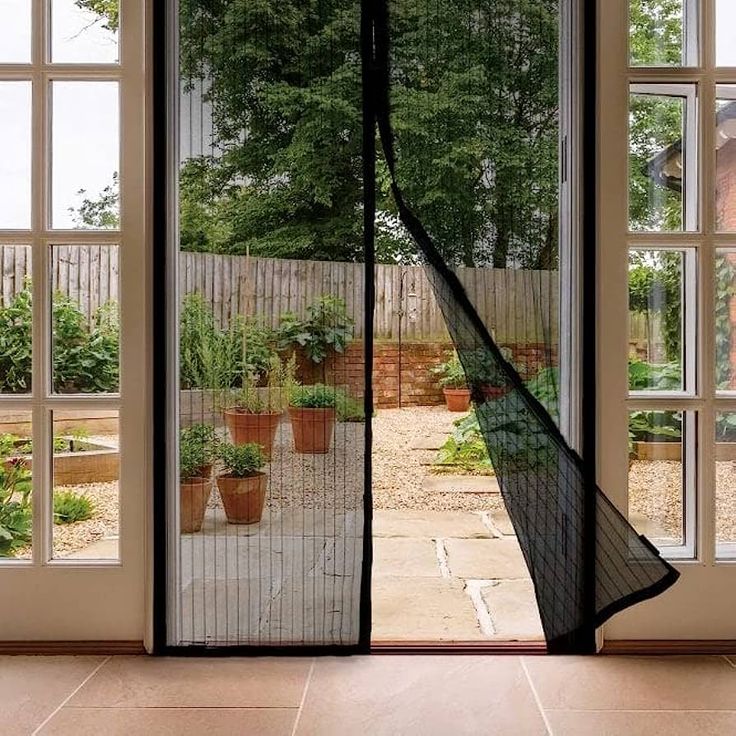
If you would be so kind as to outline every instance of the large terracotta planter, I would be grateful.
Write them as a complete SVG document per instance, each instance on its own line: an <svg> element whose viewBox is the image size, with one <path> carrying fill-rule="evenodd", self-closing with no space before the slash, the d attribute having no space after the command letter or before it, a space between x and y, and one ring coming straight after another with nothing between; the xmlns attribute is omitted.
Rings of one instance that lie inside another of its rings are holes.
<svg viewBox="0 0 736 736"><path fill-rule="evenodd" d="M218 475L216 481L223 503L228 522L234 524L252 524L260 521L265 503L267 477L265 473L259 472L251 476L245 477L237 477L227 474Z"/></svg>
<svg viewBox="0 0 736 736"><path fill-rule="evenodd" d="M192 478L180 481L180 528L182 533L191 533L200 531L202 525L207 504L212 489L211 478Z"/></svg>
<svg viewBox="0 0 736 736"><path fill-rule="evenodd" d="M326 454L330 450L335 421L336 413L334 408L302 408L289 406L289 414L293 432L295 449L298 453L307 454Z"/></svg>
<svg viewBox="0 0 736 736"><path fill-rule="evenodd" d="M470 405L470 398L471 394L469 389L465 388L460 389L444 388L443 393L445 398L447 409L452 412L465 412L469 411Z"/></svg>
<svg viewBox="0 0 736 736"><path fill-rule="evenodd" d="M229 409L224 411L225 422L232 438L234 444L239 445L255 443L261 446L266 457L270 459L279 422L282 416L282 412L264 413L257 414Z"/></svg>

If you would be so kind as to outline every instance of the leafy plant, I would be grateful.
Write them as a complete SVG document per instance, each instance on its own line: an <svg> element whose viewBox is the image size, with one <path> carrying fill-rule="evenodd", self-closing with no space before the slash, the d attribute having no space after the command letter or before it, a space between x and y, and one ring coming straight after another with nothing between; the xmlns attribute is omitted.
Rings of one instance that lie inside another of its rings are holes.
<svg viewBox="0 0 736 736"><path fill-rule="evenodd" d="M682 385L682 370L679 362L671 362L663 364L653 364L637 359L630 359L628 367L629 381L629 389L634 390L679 390Z"/></svg>
<svg viewBox="0 0 736 736"><path fill-rule="evenodd" d="M213 447L196 434L186 434L186 430L182 430L180 434L179 453L179 461L180 479L183 481L195 478L201 477L201 470L211 462L213 458Z"/></svg>
<svg viewBox="0 0 736 736"><path fill-rule="evenodd" d="M303 349L308 358L315 364L321 363L331 351L343 353L352 338L354 321L347 313L345 301L341 298L329 295L322 295L316 303L309 306L306 311L306 318L302 320L292 313L283 313L277 335L279 350L285 350L297 346Z"/></svg>
<svg viewBox="0 0 736 736"><path fill-rule="evenodd" d="M31 501L32 487L31 473L28 469L24 461L18 458L9 458L6 453L7 447L3 446L0 461L0 557L12 557L18 549L30 544L32 531Z"/></svg>
<svg viewBox="0 0 736 736"><path fill-rule="evenodd" d="M669 411L638 411L630 413L629 424L629 433L631 441L679 441L682 436L682 422L681 417L677 412Z"/></svg>
<svg viewBox="0 0 736 736"><path fill-rule="evenodd" d="M438 376L438 384L444 388L458 389L467 387L467 381L465 372L456 351L452 351L449 355L449 359L438 365L430 368L430 372L434 375Z"/></svg>
<svg viewBox="0 0 736 736"><path fill-rule="evenodd" d="M321 384L297 387L292 391L290 399L290 405L299 408L337 408L338 404L341 400L340 396L341 392L337 388Z"/></svg>
<svg viewBox="0 0 736 736"><path fill-rule="evenodd" d="M288 360L284 360L275 354L271 356L267 373L267 387L258 387L253 374L247 377L242 388L231 396L231 409L254 414L274 413L283 411L288 403L288 399L294 389L298 384L296 377L296 358L294 353Z"/></svg>
<svg viewBox="0 0 736 736"><path fill-rule="evenodd" d="M220 447L219 452L219 456L227 472L234 477L248 477L254 475L265 466L266 462L262 447L256 443L248 443L240 445L234 445L230 443L223 443Z"/></svg>
<svg viewBox="0 0 736 736"><path fill-rule="evenodd" d="M95 506L93 501L83 494L79 494L69 489L59 489L54 492L53 504L54 524L69 524L87 520L93 517Z"/></svg>
<svg viewBox="0 0 736 736"><path fill-rule="evenodd" d="M200 447L204 450L207 459L206 464L212 461L216 454L220 441L213 425L198 423L185 428L180 431L180 445L189 445Z"/></svg>
<svg viewBox="0 0 736 736"><path fill-rule="evenodd" d="M488 349L481 347L474 350L463 351L462 363L465 367L469 384L492 387L502 386L506 383L504 374L501 368L490 354ZM512 350L502 345L499 349L504 360L511 362L513 355Z"/></svg>
<svg viewBox="0 0 736 736"><path fill-rule="evenodd" d="M455 428L450 436L441 447L435 465L436 467L449 466L455 469L460 469L473 474L493 474L493 469L487 449L475 411L472 411L467 415L453 422Z"/></svg>
<svg viewBox="0 0 736 736"><path fill-rule="evenodd" d="M363 401L352 397L343 391L338 389L336 392L336 416L338 421L357 423L361 423L365 421L365 409Z"/></svg>
<svg viewBox="0 0 736 736"><path fill-rule="evenodd" d="M32 304L30 281L27 279L22 290L0 308L0 392L5 393L29 393L31 389L32 356L31 352Z"/></svg>

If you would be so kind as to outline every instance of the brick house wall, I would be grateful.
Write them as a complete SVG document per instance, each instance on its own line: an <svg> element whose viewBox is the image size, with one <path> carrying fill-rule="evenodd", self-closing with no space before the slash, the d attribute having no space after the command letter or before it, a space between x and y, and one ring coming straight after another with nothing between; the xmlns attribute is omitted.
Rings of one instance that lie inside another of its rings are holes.
<svg viewBox="0 0 736 736"><path fill-rule="evenodd" d="M444 402L442 390L437 384L437 378L431 374L431 369L446 360L448 351L452 350L451 343L423 342L404 342L399 352L398 342L378 342L374 343L373 380L376 408L393 408L399 406L399 376L401 376L401 406L424 406L439 405ZM350 394L357 397L363 395L364 381L364 359L362 342L352 342L344 354L333 354L323 365L314 366L304 359L299 360L300 379L306 383L322 382L346 387ZM548 364L547 346L543 344L524 344L511 346L514 361L524 378L530 378ZM556 364L557 355L553 352L552 361Z"/></svg>

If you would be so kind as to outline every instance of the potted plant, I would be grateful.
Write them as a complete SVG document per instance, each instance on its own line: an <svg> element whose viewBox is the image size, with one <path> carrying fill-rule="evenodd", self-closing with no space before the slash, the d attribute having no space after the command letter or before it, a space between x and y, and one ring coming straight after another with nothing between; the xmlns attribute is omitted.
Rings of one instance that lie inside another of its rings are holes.
<svg viewBox="0 0 736 736"><path fill-rule="evenodd" d="M191 533L200 531L202 525L207 504L211 491L211 477L203 475L204 469L209 465L211 473L211 457L208 453L205 445L193 438L185 436L184 440L180 442L179 452L180 474L180 528L182 533Z"/></svg>
<svg viewBox="0 0 736 736"><path fill-rule="evenodd" d="M439 377L439 384L442 388L448 410L452 412L468 412L470 404L470 394L464 370L460 362L456 351L452 351L448 360L430 369L431 373Z"/></svg>
<svg viewBox="0 0 736 736"><path fill-rule="evenodd" d="M192 449L196 448L198 452L201 451L201 456L204 461L201 467L198 468L197 477L210 478L212 474L212 466L219 440L216 433L214 426L201 423L197 423L185 428L180 431L180 446L186 445L190 445Z"/></svg>
<svg viewBox="0 0 736 736"><path fill-rule="evenodd" d="M498 398L508 392L509 388L508 380L488 349L482 347L475 350L469 351L465 356L465 362L468 367L468 381L470 385L479 387L484 397L488 399ZM510 363L513 356L511 348L500 346L499 351L503 359Z"/></svg>
<svg viewBox="0 0 736 736"><path fill-rule="evenodd" d="M261 446L255 442L239 445L224 443L219 447L219 456L225 471L217 476L216 481L223 503L228 522L232 524L252 524L260 521L265 503L267 474L260 470L266 465L266 459Z"/></svg>
<svg viewBox="0 0 736 736"><path fill-rule="evenodd" d="M310 386L303 386L295 388L292 392L289 408L289 414L293 432L295 449L298 453L309 454L325 454L329 452L336 418L336 410L338 403L338 395L336 389L322 384L317 384Z"/></svg>
<svg viewBox="0 0 736 736"><path fill-rule="evenodd" d="M254 442L261 446L266 457L270 459L278 425L288 402L288 397L295 385L296 360L293 355L288 361L283 361L276 355L272 355L267 372L268 385L260 389L256 384L256 378L251 374L244 382L243 388L234 395L232 404L224 410L224 418L233 443L237 445L249 444Z"/></svg>

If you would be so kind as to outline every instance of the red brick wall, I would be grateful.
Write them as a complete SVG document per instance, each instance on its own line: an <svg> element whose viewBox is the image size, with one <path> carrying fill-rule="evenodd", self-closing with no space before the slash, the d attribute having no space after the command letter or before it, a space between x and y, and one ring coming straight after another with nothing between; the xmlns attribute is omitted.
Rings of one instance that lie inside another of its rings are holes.
<svg viewBox="0 0 736 736"><path fill-rule="evenodd" d="M399 406L399 374L401 374L401 406L436 405L444 402L442 391L430 369L444 361L452 347L449 343L410 342L402 344L401 356L397 342L375 342L374 347L373 383L376 407L389 408ZM346 387L353 396L362 396L364 384L364 359L362 342L353 342L344 353L331 356L323 365L313 366L305 360L300 360L300 379L306 383L322 382ZM533 376L542 367L547 366L547 353L545 345L535 344L511 346L516 364L525 378ZM556 353L552 357L556 362Z"/></svg>

